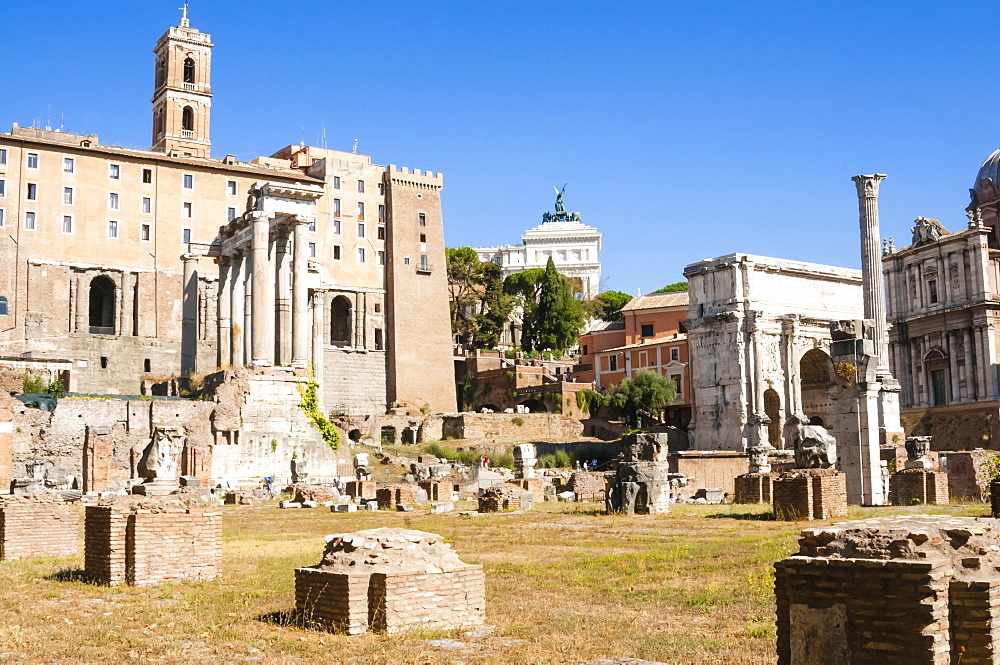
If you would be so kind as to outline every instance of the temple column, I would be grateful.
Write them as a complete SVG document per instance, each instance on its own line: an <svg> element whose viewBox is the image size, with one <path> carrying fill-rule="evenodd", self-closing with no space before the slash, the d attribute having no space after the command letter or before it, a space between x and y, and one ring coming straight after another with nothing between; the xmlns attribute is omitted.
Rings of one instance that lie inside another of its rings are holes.
<svg viewBox="0 0 1000 665"><path fill-rule="evenodd" d="M231 335L228 341L230 348L230 363L234 366L242 366L246 364L244 333L245 327L245 276L244 271L245 257L241 251L233 256L230 261L230 274L229 278L230 296L230 315Z"/></svg>
<svg viewBox="0 0 1000 665"><path fill-rule="evenodd" d="M183 315L181 337L181 376L188 377L197 368L198 322L198 276L197 267L200 256L193 254L185 254L181 257L183 262L182 305Z"/></svg>
<svg viewBox="0 0 1000 665"><path fill-rule="evenodd" d="M323 366L325 339L325 297L323 292L314 291L311 300L312 328L312 369L314 378L322 384Z"/></svg>
<svg viewBox="0 0 1000 665"><path fill-rule="evenodd" d="M856 184L859 200L859 216L861 233L864 312L865 318L874 320L875 330L875 350L878 355L877 375L889 374L887 346L887 326L883 296L883 285L879 228L878 197L879 183L886 177L883 173L873 175L859 175L851 178Z"/></svg>
<svg viewBox="0 0 1000 665"><path fill-rule="evenodd" d="M78 328L77 320L79 313L79 277L72 277L69 282L70 290L70 317L68 323L69 332L77 332Z"/></svg>
<svg viewBox="0 0 1000 665"><path fill-rule="evenodd" d="M217 297L217 366L221 368L232 365L231 340L231 320L232 312L231 275L232 267L230 257L220 257L218 261L219 271L219 277Z"/></svg>
<svg viewBox="0 0 1000 665"><path fill-rule="evenodd" d="M269 257L271 212L252 212L252 257L253 263L251 271L252 278L251 321L252 351L251 355L252 365L271 366L274 360L274 275Z"/></svg>
<svg viewBox="0 0 1000 665"><path fill-rule="evenodd" d="M977 386L979 399L984 400L989 399L989 385L985 365L984 351L982 341L982 326L976 325L973 329L973 338L975 353Z"/></svg>
<svg viewBox="0 0 1000 665"><path fill-rule="evenodd" d="M964 359L965 363L964 368L966 389L965 390L965 401L973 401L977 399L979 394L975 377L975 364L973 358L973 344L970 332L968 328L964 328L961 332L963 336L964 354Z"/></svg>
<svg viewBox="0 0 1000 665"><path fill-rule="evenodd" d="M252 349L253 327L252 325L253 257L252 253L244 253L243 274L243 291L244 295L243 316L243 347L244 365L250 365L252 362Z"/></svg>
<svg viewBox="0 0 1000 665"><path fill-rule="evenodd" d="M309 361L309 339L311 332L310 320L308 316L308 291L307 287L308 269L308 244L306 236L308 220L305 216L300 215L293 218L293 229L294 237L292 270L293 274L292 291L292 342L291 365L298 367L305 367Z"/></svg>
<svg viewBox="0 0 1000 665"><path fill-rule="evenodd" d="M955 331L947 331L949 362L949 370L951 385L951 402L956 403L961 402L959 371L958 373L957 334Z"/></svg>
<svg viewBox="0 0 1000 665"><path fill-rule="evenodd" d="M984 357L984 371L987 381L984 388L989 391L990 399L995 400L1000 399L1000 394L998 394L998 385L996 367L996 349L994 343L994 330L992 322L988 322L982 329L983 341L982 345Z"/></svg>
<svg viewBox="0 0 1000 665"><path fill-rule="evenodd" d="M275 341L275 362L279 365L289 365L291 361L292 331L290 295L290 286L291 276L289 250L290 239L287 232L283 231L278 234L275 244L276 295L275 318L276 322Z"/></svg>

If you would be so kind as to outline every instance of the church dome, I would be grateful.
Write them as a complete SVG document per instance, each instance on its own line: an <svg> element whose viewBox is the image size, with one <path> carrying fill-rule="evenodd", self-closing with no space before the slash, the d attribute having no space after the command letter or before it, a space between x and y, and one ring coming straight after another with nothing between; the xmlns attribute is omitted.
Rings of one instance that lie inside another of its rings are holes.
<svg viewBox="0 0 1000 665"><path fill-rule="evenodd" d="M983 179L990 179L995 187L1000 183L1000 148L991 154L984 162L979 170L974 184L973 189L977 189Z"/></svg>

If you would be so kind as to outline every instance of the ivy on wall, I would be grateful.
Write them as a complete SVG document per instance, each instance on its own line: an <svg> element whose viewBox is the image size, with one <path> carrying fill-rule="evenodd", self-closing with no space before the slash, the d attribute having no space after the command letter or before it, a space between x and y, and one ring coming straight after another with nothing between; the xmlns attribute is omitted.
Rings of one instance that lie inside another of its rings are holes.
<svg viewBox="0 0 1000 665"><path fill-rule="evenodd" d="M318 384L314 379L310 378L308 382L299 384L299 390L303 398L299 405L320 432L325 442L335 451L339 449L340 441L340 436L336 429L319 409L317 396Z"/></svg>

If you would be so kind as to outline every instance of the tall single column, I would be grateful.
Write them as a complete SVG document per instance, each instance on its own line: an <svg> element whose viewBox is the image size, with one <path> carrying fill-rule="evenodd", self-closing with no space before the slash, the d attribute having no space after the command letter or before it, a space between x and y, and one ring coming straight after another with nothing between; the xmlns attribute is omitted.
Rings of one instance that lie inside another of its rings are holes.
<svg viewBox="0 0 1000 665"><path fill-rule="evenodd" d="M976 364L977 392L980 400L985 400L989 399L990 389L985 363L985 356L983 346L982 326L976 325L973 329L973 339Z"/></svg>
<svg viewBox="0 0 1000 665"><path fill-rule="evenodd" d="M957 333L954 331L947 331L946 334L948 343L949 365L949 370L951 386L951 403L957 403L961 401L959 371L958 373Z"/></svg>
<svg viewBox="0 0 1000 665"><path fill-rule="evenodd" d="M311 332L311 320L308 315L308 290L307 286L308 270L308 244L306 236L308 220L305 216L296 216L293 221L294 229L292 303L292 365L298 367L305 367L309 361L309 339Z"/></svg>
<svg viewBox="0 0 1000 665"><path fill-rule="evenodd" d="M975 369L975 363L973 359L974 347L969 328L965 328L960 332L963 336L964 355L965 395L965 401L975 401L980 394L977 388Z"/></svg>
<svg viewBox="0 0 1000 665"><path fill-rule="evenodd" d="M231 338L232 295L231 290L231 258L226 256L220 256L218 261L219 269L219 279L217 297L217 364L220 368L232 365Z"/></svg>
<svg viewBox="0 0 1000 665"><path fill-rule="evenodd" d="M182 333L181 344L181 376L186 377L196 370L197 364L198 324L198 276L197 267L200 256L193 254L182 254L183 268L182 299L183 305Z"/></svg>
<svg viewBox="0 0 1000 665"><path fill-rule="evenodd" d="M291 285L291 275L289 249L290 240L287 231L283 231L278 234L274 248L276 278L275 287L275 320L276 324L275 335L275 360L278 365L291 365L292 332L290 295Z"/></svg>
<svg viewBox="0 0 1000 665"><path fill-rule="evenodd" d="M243 366L247 364L244 336L245 326L245 256L241 251L232 257L230 267L230 276L229 280L231 292L230 301L230 315L231 335L229 339L231 362L232 366Z"/></svg>
<svg viewBox="0 0 1000 665"><path fill-rule="evenodd" d="M244 365L250 365L252 362L252 341L253 337L252 316L252 299L253 283L252 279L253 263L253 258L252 254L248 252L244 256L243 290L244 294L243 317L243 347Z"/></svg>
<svg viewBox="0 0 1000 665"><path fill-rule="evenodd" d="M78 312L78 279L74 277L69 281L70 291L69 298L70 314L68 322L68 328L69 332L75 332L77 328L76 320L76 316Z"/></svg>
<svg viewBox="0 0 1000 665"><path fill-rule="evenodd" d="M882 376L888 374L887 327L883 297L883 280L881 266L881 249L879 225L878 202L879 183L887 177L883 173L872 175L859 175L851 178L856 184L859 200L859 212L861 236L864 309L865 318L874 320L875 330L875 349L878 356L877 375Z"/></svg>
<svg viewBox="0 0 1000 665"><path fill-rule="evenodd" d="M314 291L311 299L312 331L312 367L313 375L318 382L323 383L323 366L325 334L325 298L323 292Z"/></svg>
<svg viewBox="0 0 1000 665"><path fill-rule="evenodd" d="M989 391L990 399L995 400L1000 399L1000 385L998 385L996 354L996 350L994 342L994 326L989 320L982 330L983 338L984 368L987 379L987 383L984 389Z"/></svg>
<svg viewBox="0 0 1000 665"><path fill-rule="evenodd" d="M265 212L253 212L252 217L252 302L251 307L252 365L273 365L274 359L274 277L269 256L270 242L270 223L272 214Z"/></svg>

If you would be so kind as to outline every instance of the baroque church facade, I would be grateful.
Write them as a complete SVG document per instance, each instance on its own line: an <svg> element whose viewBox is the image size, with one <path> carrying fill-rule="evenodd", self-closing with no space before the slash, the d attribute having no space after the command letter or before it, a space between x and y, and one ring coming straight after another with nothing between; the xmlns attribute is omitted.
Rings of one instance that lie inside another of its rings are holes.
<svg viewBox="0 0 1000 665"><path fill-rule="evenodd" d="M248 162L211 156L211 37L192 26L186 15L157 41L155 51L151 149L137 150L101 144L98 137L20 126L0 135L0 386L13 390L25 371L63 379L72 390L94 393L138 393L142 380L202 373L244 365L309 366L320 384L324 408L339 413L382 413L394 405L450 411L455 405L440 193L443 186L442 174L374 163L367 155L294 144Z"/></svg>

